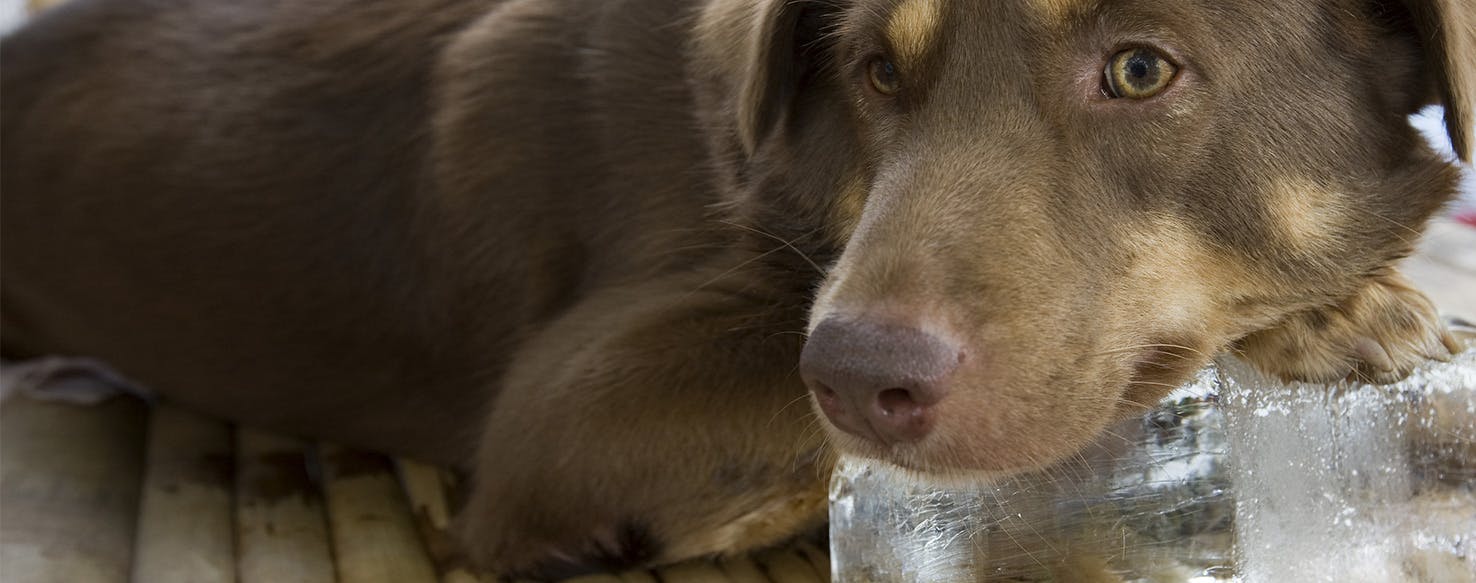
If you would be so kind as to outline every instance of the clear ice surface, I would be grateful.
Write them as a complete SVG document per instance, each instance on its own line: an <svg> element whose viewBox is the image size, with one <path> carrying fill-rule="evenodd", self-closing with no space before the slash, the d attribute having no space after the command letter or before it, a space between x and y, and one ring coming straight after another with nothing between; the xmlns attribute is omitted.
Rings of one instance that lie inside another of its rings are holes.
<svg viewBox="0 0 1476 583"><path fill-rule="evenodd" d="M1404 381L1390 386L1286 384L1268 379L1236 360L1224 357L1142 417L1123 422L1076 459L1044 471L988 483L944 483L876 461L843 458L831 482L832 573L838 583L914 583L1000 581L1203 583L1232 580L1248 583L1308 582L1476 583L1476 347L1445 363L1429 363Z"/></svg>

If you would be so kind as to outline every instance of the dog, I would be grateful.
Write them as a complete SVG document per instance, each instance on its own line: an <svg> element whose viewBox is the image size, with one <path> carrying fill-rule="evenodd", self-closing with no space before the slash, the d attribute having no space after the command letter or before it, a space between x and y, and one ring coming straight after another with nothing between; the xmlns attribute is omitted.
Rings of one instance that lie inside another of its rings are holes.
<svg viewBox="0 0 1476 583"><path fill-rule="evenodd" d="M836 452L880 458L920 472L988 478L1039 468L1072 456L1113 421L1142 410L1227 348L1282 378L1392 380L1456 347L1431 305L1394 267L1454 190L1459 168L1423 143L1406 116L1438 101L1458 156L1470 161L1476 90L1476 10L1468 0L993 0L256 0L72 0L4 39L0 128L2 346L7 359L62 353L98 357L172 401L235 421L451 464L472 474L460 535L470 557L499 573L558 575L735 553L783 542L824 525L826 480Z"/></svg>

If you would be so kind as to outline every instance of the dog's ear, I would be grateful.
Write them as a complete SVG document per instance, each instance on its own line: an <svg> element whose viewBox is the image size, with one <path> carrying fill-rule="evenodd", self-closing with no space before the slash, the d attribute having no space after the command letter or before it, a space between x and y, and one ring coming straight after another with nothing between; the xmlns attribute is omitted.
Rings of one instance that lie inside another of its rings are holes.
<svg viewBox="0 0 1476 583"><path fill-rule="evenodd" d="M1469 0L1404 0L1423 51L1424 60L1433 76L1439 99L1445 109L1445 123L1457 156L1471 163L1476 140L1473 136L1476 110L1476 4Z"/></svg>
<svg viewBox="0 0 1476 583"><path fill-rule="evenodd" d="M724 84L730 92L728 112L735 117L737 136L746 155L752 155L762 140L779 125L785 113L805 84L823 64L824 52L821 41L825 34L826 18L837 10L838 0L760 0L756 2L726 0L712 3L699 24L698 33L705 52L704 58L710 69L721 69L732 77Z"/></svg>
<svg viewBox="0 0 1476 583"><path fill-rule="evenodd" d="M776 125L784 104L794 93L798 83L795 58L799 22L804 2L792 0L772 0L757 16L758 20L750 38L744 60L747 68L737 106L739 135L745 151L750 154L755 150L758 141Z"/></svg>

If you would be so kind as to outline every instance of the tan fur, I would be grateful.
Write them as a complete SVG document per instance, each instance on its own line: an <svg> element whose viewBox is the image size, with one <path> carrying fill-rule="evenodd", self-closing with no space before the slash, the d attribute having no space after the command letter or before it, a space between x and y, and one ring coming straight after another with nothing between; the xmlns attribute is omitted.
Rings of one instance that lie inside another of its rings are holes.
<svg viewBox="0 0 1476 583"><path fill-rule="evenodd" d="M939 26L943 11L944 0L902 0L890 15L886 30L886 34L903 66L916 65L922 61L933 43L936 30Z"/></svg>
<svg viewBox="0 0 1476 583"><path fill-rule="evenodd" d="M64 0L26 0L26 9L32 13L40 12L40 11L51 7L63 1Z"/></svg>
<svg viewBox="0 0 1476 583"><path fill-rule="evenodd" d="M1063 20L1072 16L1084 13L1098 2L1094 0L1034 0L1035 6L1050 20Z"/></svg>
<svg viewBox="0 0 1476 583"><path fill-rule="evenodd" d="M1137 310L1151 313L1153 327L1165 330L1192 329L1219 315L1206 312L1218 307L1214 295L1228 278L1225 273L1216 272L1216 268L1225 264L1222 258L1217 258L1190 226L1171 217L1155 217L1144 221L1141 235L1128 235L1126 245L1133 258L1129 267L1130 275L1123 283L1135 286L1122 292L1127 298L1142 298Z"/></svg>
<svg viewBox="0 0 1476 583"><path fill-rule="evenodd" d="M1423 145L1403 117L1440 100L1457 150L1469 160L1476 33L1468 0L987 1L903 0L326 0L260 4L218 0L72 0L4 39L0 193L0 319L7 358L56 353L98 356L173 401L248 424L453 464L472 476L460 522L467 554L499 572L552 577L752 550L816 530L824 521L825 482L836 452L870 455L943 476L1001 478L1071 458L1114 420L1142 409L1227 347L1288 378L1397 377L1450 344L1427 301L1391 268L1454 189L1456 168ZM828 317L883 320L934 330L963 349L933 431L918 442L887 446L847 435L816 415L798 371L807 331ZM1101 91L1104 63L1125 45L1157 46L1181 65L1168 90L1146 101L1111 100ZM869 88L866 64L877 55L897 60L904 83L887 95Z"/></svg>
<svg viewBox="0 0 1476 583"><path fill-rule="evenodd" d="M1282 234L1291 245L1304 249L1326 248L1337 248L1341 243L1328 238L1330 234L1339 231L1338 226L1345 218L1347 203L1341 193L1314 183L1294 178L1289 178L1277 182L1268 193L1272 196L1269 206Z"/></svg>

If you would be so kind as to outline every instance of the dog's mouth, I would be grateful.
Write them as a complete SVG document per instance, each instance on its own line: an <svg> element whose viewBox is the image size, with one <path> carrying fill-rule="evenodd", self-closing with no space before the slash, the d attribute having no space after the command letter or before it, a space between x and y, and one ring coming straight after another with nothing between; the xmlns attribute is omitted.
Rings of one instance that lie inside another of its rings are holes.
<svg viewBox="0 0 1476 583"><path fill-rule="evenodd" d="M1005 411L988 412L965 406L938 413L931 433L918 440L899 440L882 437L881 431L865 422L843 417L836 419L821 397L815 396L816 407L825 418L832 445L843 455L880 460L911 470L932 474L990 479L1046 468L1080 451L1099 438L1107 425L1118 418L1108 401L1094 407L1079 401L1048 407L1040 414L1024 416ZM1059 412L1064 420L1057 422L1049 417Z"/></svg>
<svg viewBox="0 0 1476 583"><path fill-rule="evenodd" d="M940 478L979 481L991 481L1046 469L1070 458L1088 448L1104 435L1102 431L1113 417L1103 414L1101 427L1070 430L1048 426L1017 432L1013 438L1036 443L1024 443L967 434L947 437L924 443L884 444L831 427L831 443L841 455L882 461L912 471Z"/></svg>
<svg viewBox="0 0 1476 583"><path fill-rule="evenodd" d="M1213 350L1202 347L1198 342L1182 339L1161 339L1141 346L1131 362L1129 378L1125 385L1119 405L1118 417L1123 417L1146 412L1155 406L1159 400L1191 379L1193 375L1209 363Z"/></svg>

